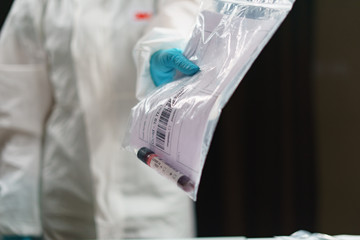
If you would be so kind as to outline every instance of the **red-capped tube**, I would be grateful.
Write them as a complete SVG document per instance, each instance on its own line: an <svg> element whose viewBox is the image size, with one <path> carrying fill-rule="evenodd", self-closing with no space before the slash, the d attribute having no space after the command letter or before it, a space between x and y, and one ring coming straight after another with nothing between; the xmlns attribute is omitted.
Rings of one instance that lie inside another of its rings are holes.
<svg viewBox="0 0 360 240"><path fill-rule="evenodd" d="M160 174L165 177L174 182L182 189L187 192L191 192L194 191L194 184L189 177L177 171L170 166L168 165L159 158L159 156L149 149L145 147L143 147L138 151L137 156L139 159L149 166L154 169Z"/></svg>

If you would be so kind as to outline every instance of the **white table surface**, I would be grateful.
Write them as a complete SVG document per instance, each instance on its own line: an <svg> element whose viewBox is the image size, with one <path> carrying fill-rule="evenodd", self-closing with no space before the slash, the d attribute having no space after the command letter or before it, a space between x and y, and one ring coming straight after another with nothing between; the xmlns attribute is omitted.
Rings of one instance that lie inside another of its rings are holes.
<svg viewBox="0 0 360 240"><path fill-rule="evenodd" d="M276 237L262 238L248 238L239 236L237 237L219 237L193 238L181 238L165 239L161 239L164 240L277 240L277 238ZM360 235L337 235L333 237L335 237L339 239L340 240L360 240ZM105 240L119 240L117 239L102 239ZM128 239L131 240L144 240L142 239ZM148 240L156 240L154 239L145 239ZM290 236L285 236L288 237ZM158 240L160 239L155 239Z"/></svg>

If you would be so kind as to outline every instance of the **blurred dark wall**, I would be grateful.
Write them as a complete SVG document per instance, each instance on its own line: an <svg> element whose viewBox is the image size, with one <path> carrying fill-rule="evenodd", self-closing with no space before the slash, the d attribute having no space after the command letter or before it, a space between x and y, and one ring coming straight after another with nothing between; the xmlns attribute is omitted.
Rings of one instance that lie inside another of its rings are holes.
<svg viewBox="0 0 360 240"><path fill-rule="evenodd" d="M360 0L346 0L342 1L330 0L317 0L316 4L314 52L315 56L313 76L314 76L314 100L317 137L316 141L318 156L317 161L319 194L317 199L318 203L318 231L334 234L341 234L345 233L360 235L360 63L359 59L360 53Z"/></svg>
<svg viewBox="0 0 360 240"><path fill-rule="evenodd" d="M0 28L1 30L4 21L12 4L13 0L2 0L0 4Z"/></svg>

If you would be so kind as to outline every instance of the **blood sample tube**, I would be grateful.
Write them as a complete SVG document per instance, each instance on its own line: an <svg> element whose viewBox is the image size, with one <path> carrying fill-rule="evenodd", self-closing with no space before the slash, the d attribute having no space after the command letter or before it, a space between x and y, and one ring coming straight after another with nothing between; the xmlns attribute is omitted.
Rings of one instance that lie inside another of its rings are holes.
<svg viewBox="0 0 360 240"><path fill-rule="evenodd" d="M194 184L189 177L177 171L160 159L159 156L149 149L145 147L143 147L137 152L137 157L146 164L157 171L160 174L164 176L170 180L174 182L182 189L186 192L192 192L194 189Z"/></svg>

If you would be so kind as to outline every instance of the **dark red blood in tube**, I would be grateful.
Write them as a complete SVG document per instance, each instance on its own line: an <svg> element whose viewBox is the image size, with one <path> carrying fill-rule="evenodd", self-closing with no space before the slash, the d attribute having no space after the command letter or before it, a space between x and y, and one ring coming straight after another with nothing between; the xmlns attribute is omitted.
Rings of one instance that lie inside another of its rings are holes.
<svg viewBox="0 0 360 240"><path fill-rule="evenodd" d="M154 158L157 161L162 162L160 163L171 171L179 175L181 175L180 176L177 181L177 185L185 191L188 192L192 192L194 189L194 184L189 177L186 176L177 171L168 165L159 158L159 156L149 149L145 147L143 147L138 151L137 156L140 160L146 164L151 167L151 162ZM167 176L169 179L173 180L171 177Z"/></svg>

